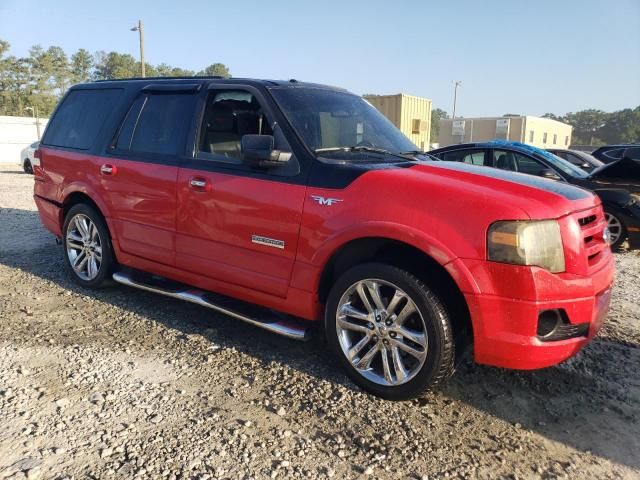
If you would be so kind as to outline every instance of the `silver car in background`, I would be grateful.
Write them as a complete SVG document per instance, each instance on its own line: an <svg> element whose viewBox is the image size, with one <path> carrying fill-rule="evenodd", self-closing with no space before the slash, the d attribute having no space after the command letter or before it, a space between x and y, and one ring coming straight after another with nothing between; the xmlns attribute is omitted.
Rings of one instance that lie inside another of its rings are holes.
<svg viewBox="0 0 640 480"><path fill-rule="evenodd" d="M33 165L34 153L39 145L39 141L36 141L26 147L21 151L20 156L20 164L25 173L32 174L33 172Z"/></svg>

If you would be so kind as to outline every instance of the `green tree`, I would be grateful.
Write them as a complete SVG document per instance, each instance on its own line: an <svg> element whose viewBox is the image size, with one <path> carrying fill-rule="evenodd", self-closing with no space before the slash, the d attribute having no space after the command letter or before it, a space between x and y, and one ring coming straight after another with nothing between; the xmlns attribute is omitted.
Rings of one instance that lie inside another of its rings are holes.
<svg viewBox="0 0 640 480"><path fill-rule="evenodd" d="M431 116L431 123L430 138L431 143L437 143L439 138L440 128L440 119L449 119L449 116L447 112L438 108L434 108L436 109L432 109Z"/></svg>
<svg viewBox="0 0 640 480"><path fill-rule="evenodd" d="M74 84L86 82L90 80L94 63L92 55L86 50L81 48L71 56L70 73L71 79Z"/></svg>
<svg viewBox="0 0 640 480"><path fill-rule="evenodd" d="M634 109L625 109L608 114L608 116L603 126L598 131L598 137L607 144L622 143L640 142L640 105Z"/></svg>
<svg viewBox="0 0 640 480"><path fill-rule="evenodd" d="M558 116L552 113L546 113L542 115L542 118L546 118L562 122L564 123L565 121L564 117Z"/></svg>
<svg viewBox="0 0 640 480"><path fill-rule="evenodd" d="M97 80L118 79L136 77L140 76L140 69L139 64L133 56L129 54L121 54L113 51L108 53L102 52L98 52L95 57L95 66L92 79Z"/></svg>
<svg viewBox="0 0 640 480"><path fill-rule="evenodd" d="M599 142L598 132L605 124L608 118L609 114L601 110L593 109L589 109L571 113L567 113L564 117L564 122L574 127L572 144L585 144L592 145Z"/></svg>
<svg viewBox="0 0 640 480"><path fill-rule="evenodd" d="M228 67L221 63L215 63L210 65L203 70L197 73L198 76L220 76L224 78L230 78L231 76Z"/></svg>
<svg viewBox="0 0 640 480"><path fill-rule="evenodd" d="M165 63L161 63L155 67L157 72L157 75L163 77L172 77L189 76L193 76L194 72L190 70L183 69L178 67L173 67Z"/></svg>

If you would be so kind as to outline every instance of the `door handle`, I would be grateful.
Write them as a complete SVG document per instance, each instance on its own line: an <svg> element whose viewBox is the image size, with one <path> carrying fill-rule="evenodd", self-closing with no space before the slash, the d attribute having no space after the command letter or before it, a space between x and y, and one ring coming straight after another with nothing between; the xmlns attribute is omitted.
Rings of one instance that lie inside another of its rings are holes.
<svg viewBox="0 0 640 480"><path fill-rule="evenodd" d="M209 188L209 184L206 179L199 177L195 177L191 178L189 183L191 188L194 190L201 191L207 191L211 188Z"/></svg>
<svg viewBox="0 0 640 480"><path fill-rule="evenodd" d="M110 164L105 164L100 167L100 173L103 175L115 175L117 171L116 167Z"/></svg>

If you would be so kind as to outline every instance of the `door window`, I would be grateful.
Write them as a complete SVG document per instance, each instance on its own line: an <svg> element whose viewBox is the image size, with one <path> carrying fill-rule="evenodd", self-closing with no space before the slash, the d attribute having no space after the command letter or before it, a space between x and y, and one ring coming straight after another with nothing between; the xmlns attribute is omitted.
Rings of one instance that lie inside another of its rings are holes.
<svg viewBox="0 0 640 480"><path fill-rule="evenodd" d="M484 149L473 149L471 150L467 149L465 150L460 150L456 151L446 152L441 155L442 159L446 161L453 161L462 162L475 165L486 166L486 155Z"/></svg>
<svg viewBox="0 0 640 480"><path fill-rule="evenodd" d="M184 145L187 133L192 122L196 99L195 94L153 93L140 96L133 103L120 129L114 148L119 151L128 152L134 154L150 154L156 156L176 156L184 151Z"/></svg>
<svg viewBox="0 0 640 480"><path fill-rule="evenodd" d="M493 158L494 166L500 169L524 173L534 175L539 175L544 170L548 168L542 163L532 158L516 152L496 149L493 152Z"/></svg>
<svg viewBox="0 0 640 480"><path fill-rule="evenodd" d="M247 135L270 135L274 137L274 149L279 151L281 156L288 156L289 160L285 165L261 171L266 174L290 176L299 173L299 166L290 146L280 128L271 118L269 113L263 107L260 100L252 92L243 89L215 90L211 91L208 95L200 128L196 155L197 159L220 164L221 167L243 169L256 169L243 161L242 146L242 136Z"/></svg>

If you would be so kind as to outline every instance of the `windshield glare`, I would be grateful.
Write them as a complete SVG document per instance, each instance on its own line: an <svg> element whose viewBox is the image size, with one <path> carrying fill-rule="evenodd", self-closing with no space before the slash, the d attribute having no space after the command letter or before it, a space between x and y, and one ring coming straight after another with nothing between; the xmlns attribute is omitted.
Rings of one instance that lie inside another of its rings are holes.
<svg viewBox="0 0 640 480"><path fill-rule="evenodd" d="M315 151L321 149L359 147L369 147L382 149L395 153L417 151L417 147L374 107L362 98L353 94L320 88L306 87L277 87L270 90L274 98L293 127L310 149ZM347 151L335 151L333 152L320 152L324 155L338 156L347 158L352 155Z"/></svg>

